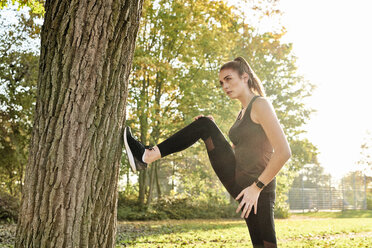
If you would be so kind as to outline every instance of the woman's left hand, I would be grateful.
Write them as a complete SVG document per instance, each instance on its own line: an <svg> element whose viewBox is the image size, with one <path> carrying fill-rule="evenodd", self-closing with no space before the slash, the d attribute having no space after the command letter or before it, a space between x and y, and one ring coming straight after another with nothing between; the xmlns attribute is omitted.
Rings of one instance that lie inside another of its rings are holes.
<svg viewBox="0 0 372 248"><path fill-rule="evenodd" d="M205 117L207 117L213 121L214 123L215 121L212 115L208 115Z"/></svg>
<svg viewBox="0 0 372 248"><path fill-rule="evenodd" d="M244 219L248 217L253 206L254 206L254 213L257 214L257 206L258 198L260 194L261 190L253 182L253 184L242 190L239 195L235 198L237 200L243 196L243 198L239 204L238 208L237 208L236 212L237 214L245 203L245 206L242 212L241 217L245 215Z"/></svg>

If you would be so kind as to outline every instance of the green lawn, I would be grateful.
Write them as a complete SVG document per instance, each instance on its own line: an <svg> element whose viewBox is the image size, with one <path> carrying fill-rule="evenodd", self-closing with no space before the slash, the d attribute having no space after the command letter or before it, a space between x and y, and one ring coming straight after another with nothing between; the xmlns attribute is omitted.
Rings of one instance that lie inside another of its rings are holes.
<svg viewBox="0 0 372 248"><path fill-rule="evenodd" d="M251 247L248 229L243 219L213 220L202 220L181 220L134 222L120 222L118 228L117 243L117 247L224 247ZM372 219L360 217L354 213L354 218L348 218L339 213L337 217L329 218L327 214L321 213L314 213L315 217L304 216L298 214L294 215L289 219L276 219L276 229L279 248L280 247L372 247ZM328 213L332 216L336 213ZM317 216L323 216L321 219Z"/></svg>
<svg viewBox="0 0 372 248"><path fill-rule="evenodd" d="M117 243L117 247L144 247L148 248L163 247L214 247L229 247L234 248L239 247L251 247L248 229L243 219L239 219L184 220L145 221L125 222L118 222ZM278 247L345 247L349 248L360 247L372 247L372 211L344 211L346 212L330 213L324 212L300 214L293 215L288 219L275 219ZM0 225L0 247L13 247L15 231L16 225Z"/></svg>
<svg viewBox="0 0 372 248"><path fill-rule="evenodd" d="M301 213L293 214L293 216L315 217L324 218L372 218L372 210L344 210L346 211L328 212L317 212Z"/></svg>

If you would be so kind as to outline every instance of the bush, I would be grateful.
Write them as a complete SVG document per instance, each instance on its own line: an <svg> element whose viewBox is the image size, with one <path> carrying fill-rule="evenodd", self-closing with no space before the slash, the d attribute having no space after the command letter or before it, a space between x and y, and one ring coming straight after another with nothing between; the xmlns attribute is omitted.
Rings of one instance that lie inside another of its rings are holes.
<svg viewBox="0 0 372 248"><path fill-rule="evenodd" d="M289 207L288 203L287 203L283 201L276 201L275 204L274 210L274 214L275 218L284 219L289 217Z"/></svg>
<svg viewBox="0 0 372 248"><path fill-rule="evenodd" d="M237 213L235 212L238 207L238 202L229 203L224 197L209 194L206 198L197 198L179 194L175 196L166 196L151 203L149 207L146 206L140 207L137 201L137 196L133 195L124 195L123 192L119 192L117 216L118 220L152 220L175 219L195 219L199 218L203 219L220 218L240 218L241 210ZM281 201L276 201L275 205L274 214L275 218L289 218L289 205L283 200Z"/></svg>
<svg viewBox="0 0 372 248"><path fill-rule="evenodd" d="M194 198L179 195L174 197L170 196L166 196L151 203L148 208L145 206L141 208L136 200L131 196L126 196L120 192L119 193L117 216L118 220L152 220L175 219L192 219L201 218L205 219L214 218L230 218L239 217L239 213L235 213L238 204L229 204L220 199L215 198L207 200L201 200L195 201Z"/></svg>
<svg viewBox="0 0 372 248"><path fill-rule="evenodd" d="M289 217L289 208L287 207L276 207L278 208L274 208L274 214L275 218L284 219Z"/></svg>
<svg viewBox="0 0 372 248"><path fill-rule="evenodd" d="M1 189L0 190L0 222L6 222L8 223L17 222L18 218L18 213L20 205L20 203L19 199L11 195L5 191Z"/></svg>
<svg viewBox="0 0 372 248"><path fill-rule="evenodd" d="M368 210L372 210L372 192L368 192L367 195L367 208Z"/></svg>

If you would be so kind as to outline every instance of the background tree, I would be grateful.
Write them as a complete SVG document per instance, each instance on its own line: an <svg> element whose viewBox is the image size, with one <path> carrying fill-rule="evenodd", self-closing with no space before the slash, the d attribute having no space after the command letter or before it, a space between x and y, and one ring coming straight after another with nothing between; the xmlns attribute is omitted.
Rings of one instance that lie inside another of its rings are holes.
<svg viewBox="0 0 372 248"><path fill-rule="evenodd" d="M366 175L371 176L372 176L372 135L370 130L366 130L364 138L360 148L360 158L357 162L357 166L358 165L360 170L364 172Z"/></svg>
<svg viewBox="0 0 372 248"><path fill-rule="evenodd" d="M218 101L214 100L219 95L212 91L215 87L218 63L226 56L237 32L237 23L230 9L223 1L193 0L178 0L174 1L160 1L156 3L145 0L143 16L137 42L130 87L130 99L129 103L130 115L128 123L138 135L143 143L159 144L160 138L168 137L182 127L201 111L207 111L218 106ZM151 202L151 193L155 182L158 195L161 195L161 187L159 183L159 163L169 166L169 176L175 177L175 164L179 164L180 153L156 162L151 165L148 170L139 172L139 202L143 204L147 192L147 203ZM171 167L169 161L175 162Z"/></svg>
<svg viewBox="0 0 372 248"><path fill-rule="evenodd" d="M44 16L45 12L44 5L45 1L43 0L0 0L0 9L4 9L3 8L8 6L10 2L13 6L16 2L18 5L18 10L26 6L29 7L30 13L32 13L34 15L39 17Z"/></svg>
<svg viewBox="0 0 372 248"><path fill-rule="evenodd" d="M22 14L17 15L18 24L10 24L6 22L3 16L0 19L1 32L0 39L0 145L0 186L2 191L7 192L13 196L20 199L23 182L24 169L27 162L28 154L28 146L31 132L36 89L37 73L38 55L35 50L29 49L28 43L32 43L33 39L30 36L35 33L34 24L31 19Z"/></svg>
<svg viewBox="0 0 372 248"><path fill-rule="evenodd" d="M307 164L300 170L298 174L294 179L293 181L293 185L294 185L306 188L327 188L331 186L331 176L329 173L325 173L324 171L324 167L323 167L318 164Z"/></svg>
<svg viewBox="0 0 372 248"><path fill-rule="evenodd" d="M350 206L353 208L363 208L367 207L367 209L372 209L372 188L368 186L372 181L372 177L365 174L364 171L358 170L353 171L349 171L346 175L342 177L341 181L343 193L344 203L344 208L350 208Z"/></svg>
<svg viewBox="0 0 372 248"><path fill-rule="evenodd" d="M263 82L269 97L272 101L289 140L292 150L292 157L278 176L277 200L276 209L285 210L287 206L285 202L287 193L296 171L305 164L316 160L316 148L306 139L299 137L305 132L303 125L310 117L312 110L303 105L303 99L311 94L313 86L296 73L296 58L292 55L292 44L283 44L280 39L286 31L258 33L252 24L242 22L248 18L238 7L226 5L223 1L212 2L199 0L185 1L162 1L155 3L147 0L144 4L143 17L138 35L132 73L130 78L128 108L129 119L126 124L131 125L134 131L144 143L158 143L180 128L191 122L193 117L199 114L212 114L225 135L235 119L240 107L238 101L230 101L218 85L218 69L222 63L241 55L246 57ZM142 204L149 205L154 197L158 197L183 193L199 201L214 201L216 196L227 195L210 165L202 142L187 150L167 157L152 164L147 171L140 172L139 184L131 185L130 180L132 176L127 166L127 157L122 156L123 167L121 173L126 175L125 193L130 194L138 190L138 198ZM280 10L249 1L249 7L259 15L268 16ZM28 25L34 29L38 30L35 25Z"/></svg>
<svg viewBox="0 0 372 248"><path fill-rule="evenodd" d="M292 53L292 44L283 44L280 39L286 31L277 32L257 33L255 27L243 22L245 15L233 6L229 7L218 1L211 3L207 1L162 1L155 5L150 2L145 3L143 20L139 35L131 80L133 86L130 90L129 106L130 120L137 120L129 123L144 143L158 143L189 123L199 114L212 114L222 131L226 134L236 116L239 109L238 101L230 101L220 88L218 82L218 70L221 64L238 56L246 57L261 79L274 106L288 138L293 152L290 160L278 176L278 202L275 206L283 211L289 207L285 202L287 193L296 171L306 164L316 160L316 147L308 140L299 136L306 132L303 126L314 111L304 105L303 99L311 95L314 86L297 73L296 58ZM218 180L215 176L203 151L203 144L199 143L181 153L174 154L150 165L149 170L139 173L139 201L144 203L145 195L151 192L153 182L157 182L156 189L163 188L162 193L168 193L176 188L180 192L201 192L217 188L201 186L201 178L206 175L207 185L218 185ZM172 178L170 186L166 180L159 184L159 172L162 178L167 179ZM225 13L221 18L220 11ZM157 179L153 181L152 174Z"/></svg>

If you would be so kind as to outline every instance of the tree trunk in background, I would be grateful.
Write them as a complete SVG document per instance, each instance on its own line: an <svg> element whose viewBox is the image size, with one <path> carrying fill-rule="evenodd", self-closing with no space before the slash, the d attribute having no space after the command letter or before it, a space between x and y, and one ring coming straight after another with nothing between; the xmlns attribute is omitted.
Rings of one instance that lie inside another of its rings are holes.
<svg viewBox="0 0 372 248"><path fill-rule="evenodd" d="M139 193L138 202L139 206L143 207L144 205L145 198L146 192L146 184L147 170L142 170L140 171L139 172L138 182L139 184Z"/></svg>
<svg viewBox="0 0 372 248"><path fill-rule="evenodd" d="M15 247L115 247L117 211L117 188L120 160L122 153L128 82L142 8L143 0L74 1L58 0L46 1L45 8L46 12L41 34L41 47L36 107L28 163L26 169L22 201L17 228Z"/></svg>
<svg viewBox="0 0 372 248"><path fill-rule="evenodd" d="M153 189L154 181L155 167L154 169L155 163L158 161L155 161L153 166L150 167L149 184L149 191L147 196L147 200L146 203L147 207L149 207L152 200Z"/></svg>
<svg viewBox="0 0 372 248"><path fill-rule="evenodd" d="M162 197L161 192L160 183L159 183L158 168L159 164L157 162L154 167L155 167L155 175L157 190L157 194L159 200Z"/></svg>

